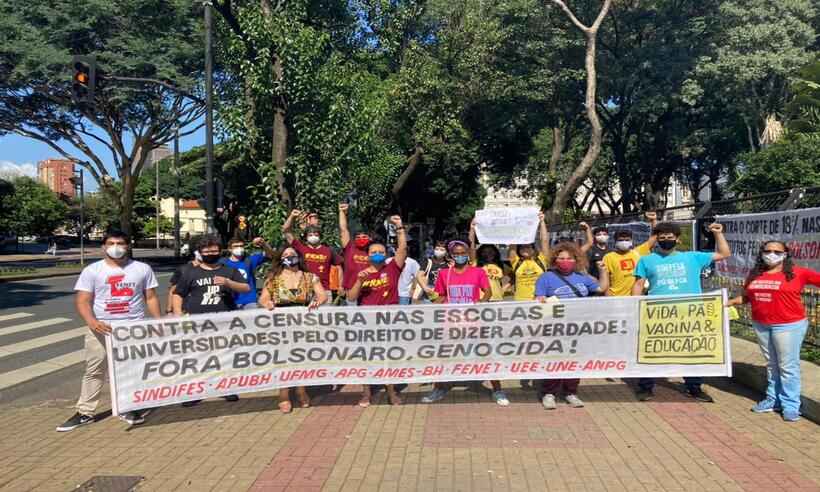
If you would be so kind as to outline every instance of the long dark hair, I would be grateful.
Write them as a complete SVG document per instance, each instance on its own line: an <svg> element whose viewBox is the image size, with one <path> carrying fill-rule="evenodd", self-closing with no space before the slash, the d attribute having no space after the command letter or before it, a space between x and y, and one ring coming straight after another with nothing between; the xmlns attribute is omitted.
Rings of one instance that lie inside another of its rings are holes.
<svg viewBox="0 0 820 492"><path fill-rule="evenodd" d="M301 254L296 250L290 246L285 246L274 251L271 260L271 264L266 277L266 282L271 280L280 275L285 268L281 261L283 253L287 249L293 249L300 260L299 265L299 271L307 272L304 260Z"/></svg>
<svg viewBox="0 0 820 492"><path fill-rule="evenodd" d="M758 254L755 261L755 265L749 274L745 282L744 287L748 287L756 278L770 269L763 259L764 250L768 244L775 243L782 245L786 254L786 257L783 262L783 272L787 281L791 281L794 277L793 264L788 246L785 242L777 240L770 240L762 243L759 248Z"/></svg>
<svg viewBox="0 0 820 492"><path fill-rule="evenodd" d="M493 264L499 267L503 268L500 251L495 245L489 244L483 244L477 249L476 254L476 263L478 267L482 267L488 264ZM483 259L483 252L490 251L494 257L488 261Z"/></svg>

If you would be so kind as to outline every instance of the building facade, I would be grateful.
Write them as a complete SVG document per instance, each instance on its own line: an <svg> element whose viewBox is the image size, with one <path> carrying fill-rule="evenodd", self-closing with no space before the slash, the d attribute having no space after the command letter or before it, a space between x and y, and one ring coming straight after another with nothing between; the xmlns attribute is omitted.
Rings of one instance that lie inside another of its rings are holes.
<svg viewBox="0 0 820 492"><path fill-rule="evenodd" d="M205 234L207 230L207 225L206 212L200 206L196 200L179 200L180 227L180 232L183 237L187 234L193 236ZM160 207L161 216L173 220L174 214L174 202L173 198L166 198L161 200Z"/></svg>
<svg viewBox="0 0 820 492"><path fill-rule="evenodd" d="M74 162L69 160L59 159L48 159L38 162L38 180L49 188L53 192L68 198L73 198L75 195L75 187L72 181L75 170Z"/></svg>

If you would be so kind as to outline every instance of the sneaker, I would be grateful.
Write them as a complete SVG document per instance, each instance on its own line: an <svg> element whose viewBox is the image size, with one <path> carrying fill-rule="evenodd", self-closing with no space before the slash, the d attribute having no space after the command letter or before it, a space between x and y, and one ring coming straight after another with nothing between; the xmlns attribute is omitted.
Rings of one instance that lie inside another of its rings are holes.
<svg viewBox="0 0 820 492"><path fill-rule="evenodd" d="M637 400L643 402L649 401L653 399L654 393L652 389L639 389L636 393Z"/></svg>
<svg viewBox="0 0 820 492"><path fill-rule="evenodd" d="M712 403L714 402L714 399L700 388L693 388L691 389L687 389L687 394L691 397L701 402Z"/></svg>
<svg viewBox="0 0 820 492"><path fill-rule="evenodd" d="M757 404L752 407L751 411L755 413L766 413L773 412L779 409L776 400L771 398L767 398L757 403Z"/></svg>
<svg viewBox="0 0 820 492"><path fill-rule="evenodd" d="M128 424L132 426L137 425L144 423L144 418L141 412L137 411L131 411L133 412L128 412L120 416L121 420L125 421Z"/></svg>
<svg viewBox="0 0 820 492"><path fill-rule="evenodd" d="M503 407L509 406L510 402L505 394L502 390L498 390L493 392L492 396L495 402L500 406L505 406Z"/></svg>
<svg viewBox="0 0 820 492"><path fill-rule="evenodd" d="M421 401L423 403L433 403L442 400L446 395L448 391L438 388L436 388L430 393L422 398Z"/></svg>
<svg viewBox="0 0 820 492"><path fill-rule="evenodd" d="M75 413L72 417L56 428L56 432L67 432L72 430L80 426L88 424L93 423L95 420L94 416L83 415L79 413Z"/></svg>
<svg viewBox="0 0 820 492"><path fill-rule="evenodd" d="M576 408L580 408L584 407L584 403L577 395L573 394L569 394L565 396L566 403L567 402L571 407Z"/></svg>
<svg viewBox="0 0 820 492"><path fill-rule="evenodd" d="M229 402L234 402L239 401L239 396L237 395L227 395L229 396L225 396L224 399Z"/></svg>
<svg viewBox="0 0 820 492"><path fill-rule="evenodd" d="M787 422L796 422L800 420L800 415L799 411L788 410L784 410L783 413L783 420Z"/></svg>
<svg viewBox="0 0 820 492"><path fill-rule="evenodd" d="M192 401L187 401L182 403L181 406L184 407L188 408L193 407L198 405L203 401L201 400L190 400Z"/></svg>
<svg viewBox="0 0 820 492"><path fill-rule="evenodd" d="M545 394L541 400L542 405L545 410L555 410L557 407L555 396L551 394Z"/></svg>

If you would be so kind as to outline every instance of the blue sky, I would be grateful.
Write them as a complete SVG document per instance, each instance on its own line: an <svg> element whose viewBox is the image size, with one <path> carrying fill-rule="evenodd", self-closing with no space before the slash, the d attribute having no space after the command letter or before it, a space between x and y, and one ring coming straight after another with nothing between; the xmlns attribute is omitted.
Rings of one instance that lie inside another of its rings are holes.
<svg viewBox="0 0 820 492"><path fill-rule="evenodd" d="M37 174L37 162L43 160L51 158L62 158L59 153L46 144L39 141L16 135L9 135L0 137L0 175L27 175L35 178ZM205 143L205 132L203 128L196 132L180 139L180 151L182 152ZM116 173L113 168L113 159L109 150L101 144L90 139L89 144L97 155L105 162L111 174L116 177ZM69 144L61 142L61 146L73 153L78 158L84 158L84 154ZM86 187L88 191L96 191L97 185L86 172ZM99 135L105 139L104 134Z"/></svg>

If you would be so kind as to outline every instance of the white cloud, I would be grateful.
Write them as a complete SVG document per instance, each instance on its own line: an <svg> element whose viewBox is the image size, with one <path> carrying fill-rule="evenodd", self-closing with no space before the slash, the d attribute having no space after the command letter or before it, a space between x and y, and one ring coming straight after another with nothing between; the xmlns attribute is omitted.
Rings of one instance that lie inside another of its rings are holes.
<svg viewBox="0 0 820 492"><path fill-rule="evenodd" d="M33 178L37 178L37 165L33 163L24 163L18 164L14 162L6 160L0 160L0 177L7 178L12 178L22 176L28 176Z"/></svg>

